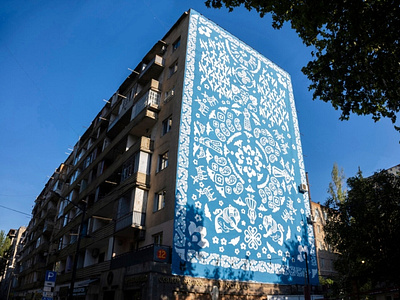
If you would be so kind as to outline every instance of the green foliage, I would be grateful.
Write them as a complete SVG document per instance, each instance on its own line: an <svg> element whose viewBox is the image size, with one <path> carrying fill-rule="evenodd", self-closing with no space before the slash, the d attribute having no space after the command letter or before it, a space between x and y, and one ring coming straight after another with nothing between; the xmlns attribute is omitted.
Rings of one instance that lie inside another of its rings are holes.
<svg viewBox="0 0 400 300"><path fill-rule="evenodd" d="M389 117L394 124L396 120L396 115L400 110L400 70L399 66L400 54L399 36L400 24L400 5L394 0L343 1L333 0L312 0L308 1L296 0L206 0L205 4L209 7L220 8L224 6L231 11L236 7L243 5L249 10L255 9L262 17L268 13L272 14L274 28L280 29L285 22L290 22L291 26L307 46L311 46L316 50L311 52L314 59L302 68L303 73L311 80L310 90L313 90L313 99L320 99L326 102L330 102L334 108L341 110L341 121L349 118L351 113L362 115L370 114L376 122L383 117ZM394 126L399 131L400 127Z"/></svg>
<svg viewBox="0 0 400 300"><path fill-rule="evenodd" d="M0 276L4 274L5 267L6 265L7 259L9 255L8 251L10 248L11 243L9 238L6 236L4 231L2 229L0 232Z"/></svg>
<svg viewBox="0 0 400 300"><path fill-rule="evenodd" d="M400 250L396 242L400 234L400 178L383 170L367 178L363 177L360 170L357 175L346 180L349 190L343 202L337 203L335 209L328 212L328 219L325 227L326 241L340 254L334 268L341 274L343 288L350 292L354 292L354 286L359 293L379 284L385 284L389 285L396 282L398 277Z"/></svg>
<svg viewBox="0 0 400 300"><path fill-rule="evenodd" d="M330 194L330 198L328 199L327 206L330 206L335 205L338 203L343 203L345 200L347 193L346 189L344 187L344 183L345 177L344 172L342 168L339 170L337 163L334 163L333 168L331 174L332 181L329 185L328 192Z"/></svg>
<svg viewBox="0 0 400 300"><path fill-rule="evenodd" d="M2 231L1 229L0 234L0 257L4 257L7 253L8 249L10 248L11 242L9 238L6 235L3 229Z"/></svg>

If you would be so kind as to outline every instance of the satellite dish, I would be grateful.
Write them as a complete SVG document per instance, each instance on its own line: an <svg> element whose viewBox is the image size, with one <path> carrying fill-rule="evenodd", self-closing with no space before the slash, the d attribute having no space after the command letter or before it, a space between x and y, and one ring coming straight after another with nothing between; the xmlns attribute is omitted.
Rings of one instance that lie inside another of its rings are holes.
<svg viewBox="0 0 400 300"><path fill-rule="evenodd" d="M213 286L211 293L212 299L213 300L218 300L219 296L219 290L217 286Z"/></svg>

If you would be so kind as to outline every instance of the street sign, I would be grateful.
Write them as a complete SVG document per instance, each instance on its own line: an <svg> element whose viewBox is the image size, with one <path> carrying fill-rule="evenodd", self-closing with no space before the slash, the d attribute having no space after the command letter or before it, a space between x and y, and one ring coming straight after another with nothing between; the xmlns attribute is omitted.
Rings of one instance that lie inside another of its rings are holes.
<svg viewBox="0 0 400 300"><path fill-rule="evenodd" d="M53 298L54 293L52 292L48 292L44 291L43 293L43 297L52 298Z"/></svg>
<svg viewBox="0 0 400 300"><path fill-rule="evenodd" d="M57 273L58 272L52 271L47 270L46 273L45 281L54 282L56 281L56 277Z"/></svg>
<svg viewBox="0 0 400 300"><path fill-rule="evenodd" d="M45 282L44 284L45 288L46 286L51 287L55 287L55 284L57 272L53 271L51 271L47 270L46 273L45 278Z"/></svg>

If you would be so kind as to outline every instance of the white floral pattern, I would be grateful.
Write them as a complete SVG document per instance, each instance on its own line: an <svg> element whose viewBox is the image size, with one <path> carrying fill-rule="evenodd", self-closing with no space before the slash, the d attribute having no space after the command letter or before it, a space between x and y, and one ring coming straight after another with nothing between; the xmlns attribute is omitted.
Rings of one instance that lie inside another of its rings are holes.
<svg viewBox="0 0 400 300"><path fill-rule="evenodd" d="M175 274L184 274L215 278L216 274L231 274L226 279L238 279L239 271L246 271L253 281L278 283L282 281L303 284L305 264L300 259L299 248L309 253L312 275L317 268L312 226L304 222L310 213L308 196L299 192L298 185L306 182L300 137L290 77L287 73L258 53L192 9L190 15L180 129L176 198L173 262L172 269ZM230 272L216 272L214 268L228 268ZM311 279L314 284L318 281L316 274ZM181 268L186 264L190 264L191 268ZM287 259L288 253L294 259Z"/></svg>

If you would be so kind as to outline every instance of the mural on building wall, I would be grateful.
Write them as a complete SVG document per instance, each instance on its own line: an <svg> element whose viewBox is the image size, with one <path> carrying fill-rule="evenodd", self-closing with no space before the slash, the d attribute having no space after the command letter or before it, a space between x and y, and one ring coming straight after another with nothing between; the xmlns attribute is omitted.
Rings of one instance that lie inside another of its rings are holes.
<svg viewBox="0 0 400 300"><path fill-rule="evenodd" d="M290 284L304 284L306 267L305 257L307 252L310 281L314 284L318 283L317 267L312 226L306 222L310 212L308 194L300 192L299 186L306 183L302 151L291 82L288 74L261 55L192 9L190 16L189 33L181 117L176 196L175 223L172 269L175 274L212 278Z"/></svg>

